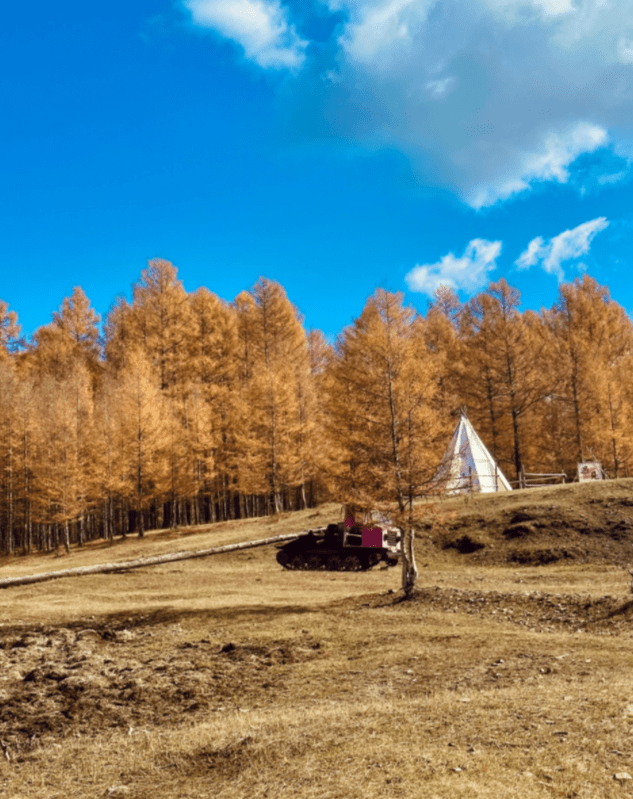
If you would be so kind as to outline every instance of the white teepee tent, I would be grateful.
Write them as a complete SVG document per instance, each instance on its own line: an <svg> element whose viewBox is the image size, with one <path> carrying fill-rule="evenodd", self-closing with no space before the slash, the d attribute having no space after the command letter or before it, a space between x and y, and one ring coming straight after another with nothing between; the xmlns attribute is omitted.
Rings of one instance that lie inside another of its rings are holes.
<svg viewBox="0 0 633 799"><path fill-rule="evenodd" d="M495 461L463 412L448 448L433 481L435 485L450 494L473 492L490 492L511 490L511 486L498 467Z"/></svg>

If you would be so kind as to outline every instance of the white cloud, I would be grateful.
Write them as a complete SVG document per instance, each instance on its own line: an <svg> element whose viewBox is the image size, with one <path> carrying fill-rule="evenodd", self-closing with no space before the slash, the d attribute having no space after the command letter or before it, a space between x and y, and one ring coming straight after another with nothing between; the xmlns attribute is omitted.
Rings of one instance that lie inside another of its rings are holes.
<svg viewBox="0 0 633 799"><path fill-rule="evenodd" d="M620 153L633 153L633 3L629 0L311 0L340 15L327 47L314 47L316 70L306 69L293 87L284 85L284 101L293 137L306 140L335 136L371 149L397 149L408 157L419 183L450 190L471 207L481 209L530 191L540 181L571 184L583 193L574 165L581 156L592 156L597 164L581 178L597 189L626 178L633 159ZM288 6L299 7L304 0L181 0L192 13L195 24L211 28L243 45L247 57L264 67L299 67L306 61L306 43L290 23ZM620 163L601 163L607 152L618 155Z"/></svg>
<svg viewBox="0 0 633 799"><path fill-rule="evenodd" d="M532 0L532 4L541 8L541 13L545 16L554 15L567 13L576 10L574 4L569 0Z"/></svg>
<svg viewBox="0 0 633 799"><path fill-rule="evenodd" d="M314 103L314 115L299 119L307 138L323 119L332 120L332 129L339 137L371 147L397 149L408 155L417 179L423 184L449 189L476 210L531 191L538 181L576 185L574 163L578 158L611 148L615 154L623 142L633 142L633 3L621 0L322 0L333 10L347 15L334 57L339 82ZM611 182L627 177L630 159L607 169ZM593 188L604 186L594 170L591 174Z"/></svg>
<svg viewBox="0 0 633 799"><path fill-rule="evenodd" d="M551 133L545 137L543 152L527 158L526 169L526 174L531 179L549 180L554 179L562 183L566 182L569 176L567 168L580 154L593 152L598 148L605 145L608 139L607 131L597 126L585 123L579 123L572 127L569 131L562 135Z"/></svg>
<svg viewBox="0 0 633 799"><path fill-rule="evenodd" d="M439 285L446 285L456 290L461 290L470 295L487 284L490 272L494 270L497 258L501 251L502 245L500 241L492 242L481 239L473 239L466 247L464 253L461 257L456 257L452 252L444 256L439 261L433 264L416 265L406 276L407 285L411 291L432 295Z"/></svg>
<svg viewBox="0 0 633 799"><path fill-rule="evenodd" d="M453 88L455 88L457 81L455 77L451 76L448 76L440 80L432 80L427 82L426 87L432 97L438 98L443 96Z"/></svg>
<svg viewBox="0 0 633 799"><path fill-rule="evenodd" d="M503 15L507 22L513 23L530 19L546 18L577 11L577 8L571 0L518 0L485 0L485 4L497 15Z"/></svg>
<svg viewBox="0 0 633 799"><path fill-rule="evenodd" d="M185 6L191 13L194 24L201 27L210 28L241 45L247 58L264 68L292 68L300 66L305 58L304 49L308 44L298 36L294 27L289 24L287 11L278 0L183 0Z"/></svg>
<svg viewBox="0 0 633 799"><path fill-rule="evenodd" d="M600 217L584 223L571 230L567 230L552 238L545 244L543 237L537 237L530 242L527 249L519 257L515 263L521 270L539 263L545 272L555 275L560 283L564 280L563 262L576 259L588 252L592 241L595 236L610 224L605 217ZM586 268L585 264L579 264L579 268Z"/></svg>
<svg viewBox="0 0 633 799"><path fill-rule="evenodd" d="M622 37L618 42L618 60L623 64L633 64L633 40L626 40Z"/></svg>
<svg viewBox="0 0 633 799"><path fill-rule="evenodd" d="M391 60L394 56L399 59L401 50L411 42L412 36L411 24L417 25L424 20L427 9L434 5L435 0L372 0L368 2L336 3L337 7L344 6L350 14L350 21L339 41L348 58L373 70L379 67L381 59Z"/></svg>
<svg viewBox="0 0 633 799"><path fill-rule="evenodd" d="M504 200L529 188L532 181L555 181L566 184L570 177L568 167L582 154L591 153L608 143L608 134L605 130L595 125L581 122L562 133L549 132L545 137L540 152L524 153L517 168L519 175L478 187L468 193L467 202L476 209L492 205L500 200Z"/></svg>
<svg viewBox="0 0 633 799"><path fill-rule="evenodd" d="M539 236L531 241L528 246L527 250L522 253L517 261L515 262L519 269L526 269L529 267L534 265L545 256L547 249L544 245L544 239Z"/></svg>

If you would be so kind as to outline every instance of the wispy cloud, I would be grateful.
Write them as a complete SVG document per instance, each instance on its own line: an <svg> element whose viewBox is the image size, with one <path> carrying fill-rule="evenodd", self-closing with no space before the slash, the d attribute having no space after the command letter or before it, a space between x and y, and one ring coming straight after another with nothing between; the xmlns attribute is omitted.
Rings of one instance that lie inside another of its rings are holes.
<svg viewBox="0 0 633 799"><path fill-rule="evenodd" d="M498 241L492 242L481 239L473 239L466 247L462 256L457 258L453 253L447 254L434 264L417 265L407 274L405 279L410 290L431 296L440 284L446 285L456 290L461 290L468 294L472 294L486 285L488 281L490 272L495 268L497 259L502 249L502 243Z"/></svg>
<svg viewBox="0 0 633 799"><path fill-rule="evenodd" d="M308 43L299 37L295 29L288 21L288 10L280 5L279 0L183 0L185 6L191 13L193 23L198 26L211 29L242 46L246 57L263 68L298 68L304 61L304 49Z"/></svg>
<svg viewBox="0 0 633 799"><path fill-rule="evenodd" d="M364 2L337 2L334 7L346 9L350 16L350 21L338 42L350 60L364 65L373 71L380 71L387 66L384 62L399 58L403 47L410 46L415 35L415 30L428 11L435 3L431 0L385 0L381 2Z"/></svg>
<svg viewBox="0 0 633 799"><path fill-rule="evenodd" d="M593 220L583 223L575 228L564 231L546 242L542 237L537 237L530 242L527 249L521 254L515 263L519 269L526 269L537 264L541 266L545 272L555 275L560 283L565 278L562 266L564 262L576 259L588 252L592 241L595 236L610 224L605 217L600 217Z"/></svg>
<svg viewBox="0 0 633 799"><path fill-rule="evenodd" d="M550 133L546 135L539 152L524 153L521 159L521 164L517 165L517 175L508 179L490 183L486 186L481 186L468 193L467 200L472 207L477 209L494 204L500 200L504 200L529 188L534 181L555 181L562 184L567 183L570 176L569 167L580 155L593 152L608 143L607 131L595 125L580 122L561 133ZM610 175L611 182L615 182L615 176Z"/></svg>

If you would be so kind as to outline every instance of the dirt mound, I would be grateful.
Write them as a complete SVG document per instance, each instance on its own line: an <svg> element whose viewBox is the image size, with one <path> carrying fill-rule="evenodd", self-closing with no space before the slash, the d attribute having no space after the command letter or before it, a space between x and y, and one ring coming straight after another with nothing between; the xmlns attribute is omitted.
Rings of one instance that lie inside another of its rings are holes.
<svg viewBox="0 0 633 799"><path fill-rule="evenodd" d="M616 635L629 632L633 621L633 600L609 595L596 598L580 594L558 594L536 591L510 592L466 590L436 587L417 589L413 599L406 603L398 599L382 596L364 604L358 603L359 607L383 607L390 606L409 610L414 606L447 613L462 612L482 618L491 618L501 622L511 623L536 632L550 632L554 630L562 630L603 635Z"/></svg>
<svg viewBox="0 0 633 799"><path fill-rule="evenodd" d="M509 563L536 565L564 561L613 563L625 565L633 562L633 479L624 479L589 485L574 484L535 490L527 490L443 501L434 511L435 517L420 526L418 536L439 550L454 550L469 557L472 562L487 565Z"/></svg>

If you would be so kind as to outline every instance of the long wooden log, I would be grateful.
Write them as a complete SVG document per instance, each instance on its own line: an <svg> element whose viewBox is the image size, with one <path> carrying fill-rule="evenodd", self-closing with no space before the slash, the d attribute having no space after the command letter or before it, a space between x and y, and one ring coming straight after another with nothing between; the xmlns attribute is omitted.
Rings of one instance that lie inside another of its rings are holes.
<svg viewBox="0 0 633 799"><path fill-rule="evenodd" d="M247 549L299 538L302 533L292 533L258 540L226 545L209 549L178 552L126 561L119 563L107 563L84 567L79 567L25 576L0 579L0 588L6 588L66 577L118 572L182 560L204 557L225 552Z"/></svg>

